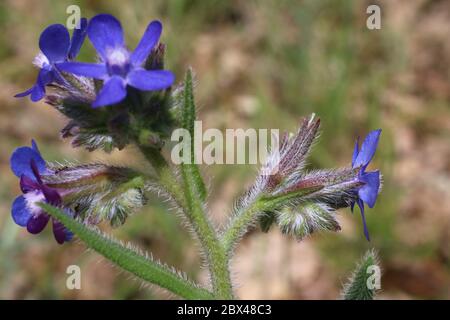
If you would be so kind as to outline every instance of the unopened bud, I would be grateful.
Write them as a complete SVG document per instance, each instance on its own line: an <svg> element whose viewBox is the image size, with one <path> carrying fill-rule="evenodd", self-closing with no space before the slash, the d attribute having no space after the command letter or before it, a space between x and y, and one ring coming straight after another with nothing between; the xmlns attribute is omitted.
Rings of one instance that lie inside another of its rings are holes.
<svg viewBox="0 0 450 320"><path fill-rule="evenodd" d="M65 207L71 208L75 211L77 216L89 223L97 223L103 220L109 220L112 226L117 226L123 224L128 216L136 210L144 205L146 201L144 194L144 180L139 174L129 168L114 167L101 164L90 164L92 165L72 166L68 166L52 168L51 173L42 177L48 186L57 190L61 195Z"/></svg>
<svg viewBox="0 0 450 320"><path fill-rule="evenodd" d="M146 61L145 65L145 69L150 70L160 70L164 69L164 60L165 48L166 48L165 44L161 43L159 43L159 45L152 50Z"/></svg>
<svg viewBox="0 0 450 320"><path fill-rule="evenodd" d="M277 217L277 222L283 233L296 237L296 239L301 240L314 232L323 230L334 231L338 231L341 229L339 224L335 217L334 211L323 203L305 202L293 208L289 207L282 210Z"/></svg>

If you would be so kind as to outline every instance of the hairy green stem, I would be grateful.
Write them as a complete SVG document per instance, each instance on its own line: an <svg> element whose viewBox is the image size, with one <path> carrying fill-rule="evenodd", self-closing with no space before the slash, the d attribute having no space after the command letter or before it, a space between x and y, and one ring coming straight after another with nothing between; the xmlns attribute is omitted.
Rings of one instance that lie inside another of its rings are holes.
<svg viewBox="0 0 450 320"><path fill-rule="evenodd" d="M227 255L231 256L234 248L237 243L241 238L254 223L262 212L275 210L291 199L308 195L323 188L324 187L320 185L307 187L282 194L271 196L267 196L261 195L252 201L248 206L237 211L235 215L232 218L226 230L222 233L221 240L222 245Z"/></svg>
<svg viewBox="0 0 450 320"><path fill-rule="evenodd" d="M115 189L113 190L104 197L101 199L104 200L113 199L119 195L126 192L131 189L138 188L143 188L145 185L145 181L144 177L140 176L138 176L120 185Z"/></svg>
<svg viewBox="0 0 450 320"><path fill-rule="evenodd" d="M227 229L223 233L221 237L221 242L224 249L227 255L231 256L234 248L241 238L247 231L250 226L254 223L260 213L267 209L268 205L260 200L255 200L252 204L238 212L233 216Z"/></svg>
<svg viewBox="0 0 450 320"><path fill-rule="evenodd" d="M216 231L205 214L199 192L196 188L195 176L190 172L191 168L182 166L181 171L183 179L183 183L181 187L179 182L161 154L155 152L150 148L146 148L141 146L141 150L146 157L156 170L159 176L159 181L164 188L173 198L180 207L194 230L205 254L210 272L213 289L216 298L221 299L233 299L228 257L219 240Z"/></svg>
<svg viewBox="0 0 450 320"><path fill-rule="evenodd" d="M233 298L229 267L229 262L226 254L211 223L205 214L203 204L200 199L200 193L195 187L195 178L191 170L190 165L182 165L182 173L186 198L189 210L189 218L192 223L206 254L210 270L213 289L218 298L223 299L231 299Z"/></svg>
<svg viewBox="0 0 450 320"><path fill-rule="evenodd" d="M126 248L117 242L107 238L100 233L93 230L67 215L60 209L45 203L38 204L50 215L63 223L65 227L74 233L92 249L96 251L117 265L144 280L162 287L186 299L213 299L212 294L207 290L198 286L182 277L167 267L149 259L133 250Z"/></svg>

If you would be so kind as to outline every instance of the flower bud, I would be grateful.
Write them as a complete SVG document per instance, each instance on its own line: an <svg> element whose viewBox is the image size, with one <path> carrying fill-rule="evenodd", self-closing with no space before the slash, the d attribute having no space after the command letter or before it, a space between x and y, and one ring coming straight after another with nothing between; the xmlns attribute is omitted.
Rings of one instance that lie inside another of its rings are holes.
<svg viewBox="0 0 450 320"><path fill-rule="evenodd" d="M164 62L165 48L166 48L165 44L161 43L159 43L159 45L153 49L152 50L145 63L145 69L150 70L160 70L164 69Z"/></svg>
<svg viewBox="0 0 450 320"><path fill-rule="evenodd" d="M357 179L359 170L358 168L344 168L342 169L338 169L318 170L307 173L300 179L296 182L293 181L291 186L287 188L296 188L319 184L323 185L323 188L307 196L308 199L322 202L332 208L337 209L350 206L355 197L355 190L363 184Z"/></svg>
<svg viewBox="0 0 450 320"><path fill-rule="evenodd" d="M294 236L297 240L301 240L316 231L324 230L335 231L339 231L341 228L338 222L335 218L335 214L331 208L322 203L317 203L310 201L306 201L294 208L288 207L280 211L277 215L277 223L283 233Z"/></svg>
<svg viewBox="0 0 450 320"><path fill-rule="evenodd" d="M285 141L282 141L280 153L281 153L279 165L279 171L281 175L286 176L291 174L295 171L301 170L303 167L307 156L313 143L317 136L320 123L320 119L315 117L314 113L308 118L304 118L300 127L295 136L291 138L285 137Z"/></svg>
<svg viewBox="0 0 450 320"><path fill-rule="evenodd" d="M144 193L144 180L138 173L128 168L114 167L101 164L89 164L91 165L55 167L51 169L51 173L42 177L48 186L57 190L61 196L65 207L69 207L75 212L77 217L79 217L87 223L96 224L103 220L109 221L111 225L115 227L123 224L128 216L145 204L146 200Z"/></svg>

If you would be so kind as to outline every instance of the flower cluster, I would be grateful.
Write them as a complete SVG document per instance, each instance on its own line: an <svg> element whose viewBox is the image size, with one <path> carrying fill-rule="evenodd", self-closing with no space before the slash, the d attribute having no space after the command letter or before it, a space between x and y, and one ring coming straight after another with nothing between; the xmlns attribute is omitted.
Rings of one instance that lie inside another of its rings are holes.
<svg viewBox="0 0 450 320"><path fill-rule="evenodd" d="M50 218L40 207L38 203L42 202L62 208L67 215L78 218L88 224L97 224L103 220L108 220L113 227L121 226L130 214L140 208L147 202L144 191L145 184L137 171L127 168L110 166L98 163L85 165L72 165L66 166L49 163L43 159L34 140L32 140L32 147L25 146L17 148L12 154L10 161L11 170L20 180L20 187L23 194L15 199L12 206L12 217L16 224L26 228L30 233L35 234L39 233L43 230ZM61 223L52 218L54 236L58 243L71 240L72 235Z"/></svg>
<svg viewBox="0 0 450 320"><path fill-rule="evenodd" d="M117 148L121 149L129 143L138 141L151 147L160 148L162 138L167 136L175 122L170 113L171 103L169 92L175 78L172 72L163 69L164 45L159 43L163 25L158 21L151 22L134 51L128 50L125 44L122 26L116 18L107 14L100 14L89 20L83 17L71 37L67 28L60 24L53 24L44 29L39 38L40 52L33 62L39 69L37 80L31 88L15 96L20 97L30 96L33 102L44 100L70 119L61 132L63 138L73 137L72 146L85 146L89 150L100 148L107 151ZM50 218L37 204L44 202L64 209L67 214L90 224L96 224L106 218L114 227L123 224L128 215L145 204L144 184L140 175L131 169L107 166L102 164L57 166L47 163L41 156L34 139L31 147L20 147L13 152L11 159L11 169L19 179L23 195L15 200L12 207L12 217L19 226L26 227L29 232L35 234L43 230ZM99 55L99 63L84 63L75 61L87 35ZM55 238L59 244L70 240L73 236L59 221L52 219Z"/></svg>
<svg viewBox="0 0 450 320"><path fill-rule="evenodd" d="M340 208L351 207L352 211L355 203L360 207L365 237L370 240L364 213L364 204L367 204L370 208L374 207L380 188L380 171L366 172L367 167L375 154L381 130L375 130L369 133L363 142L360 150L357 139L351 167L339 169L307 171L304 170L305 162L310 149L317 136L320 122L314 115L304 119L296 135L289 137L286 133L281 142L279 154L274 152L270 155L264 168L256 183L247 196L246 202L250 201L250 197L254 198L260 194L281 204L260 217L260 223L263 230L267 230L273 222L277 222L283 232L291 234L300 239L318 230L324 230L337 231L341 229L339 224L335 217L335 210Z"/></svg>
<svg viewBox="0 0 450 320"><path fill-rule="evenodd" d="M40 70L35 84L30 89L16 95L16 97L30 96L32 101L38 101L44 98L47 103L54 107L70 120L61 131L62 138L72 138L73 147L82 146L89 150L102 149L110 153L114 148L122 149L127 145L139 140L155 148L159 148L177 122L175 108L176 100L169 92L176 78L171 71L163 70L164 46L159 40L162 32L162 24L158 21L151 21L136 48L132 51L126 47L121 23L110 14L98 14L88 21L84 18L80 20L79 29L75 29L71 39L68 31L63 25L57 24L50 25L42 33L39 40L40 53L35 59L35 64ZM87 63L74 61L87 35L98 54L98 63ZM147 124L144 131L142 123Z"/></svg>

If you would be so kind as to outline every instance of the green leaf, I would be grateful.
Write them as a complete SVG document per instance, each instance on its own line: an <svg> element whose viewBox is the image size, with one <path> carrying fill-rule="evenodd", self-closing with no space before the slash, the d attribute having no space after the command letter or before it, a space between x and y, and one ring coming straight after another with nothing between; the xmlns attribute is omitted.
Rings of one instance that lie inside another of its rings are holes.
<svg viewBox="0 0 450 320"><path fill-rule="evenodd" d="M201 200L204 202L207 196L207 191L202 177L198 166L195 162L195 155L194 132L194 123L196 119L196 108L194 99L193 88L193 83L192 70L188 69L185 79L184 88L183 106L182 117L182 122L183 128L189 131L190 135L190 157L190 164L182 164L182 170L186 171L186 174L193 184L195 188L194 192L197 193Z"/></svg>
<svg viewBox="0 0 450 320"><path fill-rule="evenodd" d="M62 222L68 229L85 242L88 247L96 251L112 262L140 278L151 283L158 285L186 299L212 299L213 297L211 293L205 289L199 287L186 279L166 266L156 262L134 250L125 247L121 244L88 227L67 215L60 209L45 203L41 203L38 205L54 218Z"/></svg>
<svg viewBox="0 0 450 320"><path fill-rule="evenodd" d="M188 69L186 73L184 86L183 107L183 111L182 126L190 132L192 139L194 136L194 122L196 119L196 110L193 91L193 81L192 70Z"/></svg>
<svg viewBox="0 0 450 320"><path fill-rule="evenodd" d="M381 273L377 256L374 250L369 250L357 266L348 282L343 288L342 297L346 300L373 300L376 293L379 288Z"/></svg>
<svg viewBox="0 0 450 320"><path fill-rule="evenodd" d="M194 129L196 117L196 109L194 100L192 70L188 69L185 79L182 112L182 126L190 133L190 141L183 141L183 143L190 143L190 163L182 163L180 166L181 175L183 179L184 196L186 200L187 208L186 214L192 225L205 251L206 260L210 270L213 289L216 296L223 299L232 299L232 291L227 256L223 249L211 223L207 217L204 210L204 205L207 195L207 191L197 164L195 164L195 156Z"/></svg>

